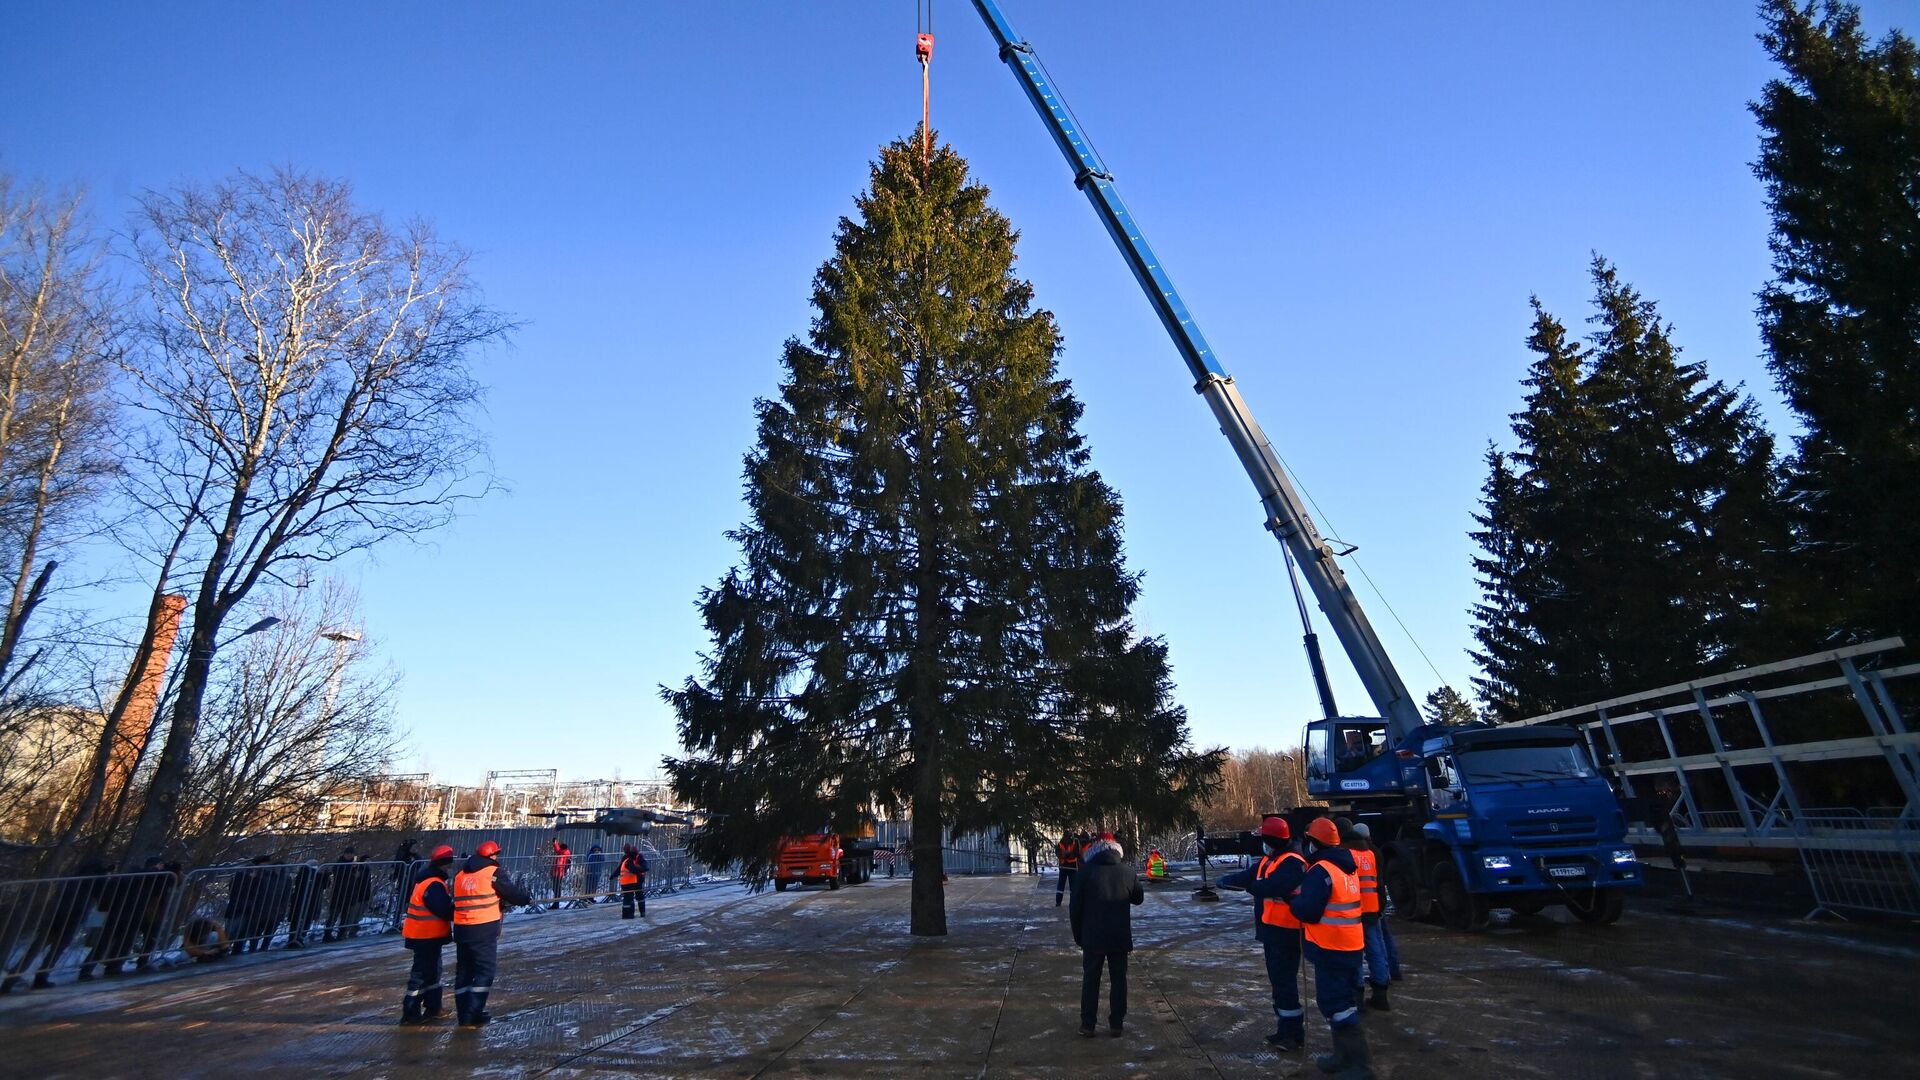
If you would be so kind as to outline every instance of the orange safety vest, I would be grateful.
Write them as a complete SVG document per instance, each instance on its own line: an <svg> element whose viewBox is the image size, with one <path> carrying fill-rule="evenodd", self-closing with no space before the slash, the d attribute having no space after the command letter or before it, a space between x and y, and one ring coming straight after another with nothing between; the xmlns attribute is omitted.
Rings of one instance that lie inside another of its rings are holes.
<svg viewBox="0 0 1920 1080"><path fill-rule="evenodd" d="M637 870L637 864L630 859L623 857L619 869L619 884L623 886L640 884L642 876Z"/></svg>
<svg viewBox="0 0 1920 1080"><path fill-rule="evenodd" d="M1312 865L1325 868L1332 886L1329 900L1319 921L1305 924L1304 931L1307 940L1328 951L1356 952L1364 949L1364 934L1361 917L1361 895L1358 877L1325 860L1320 860Z"/></svg>
<svg viewBox="0 0 1920 1080"><path fill-rule="evenodd" d="M562 851L554 853L550 876L557 877L563 877L567 874L572 856L570 851Z"/></svg>
<svg viewBox="0 0 1920 1080"><path fill-rule="evenodd" d="M1356 864L1358 881L1361 892L1361 912L1366 913L1378 913L1381 909L1379 886L1377 872L1377 853L1370 850L1349 850Z"/></svg>
<svg viewBox="0 0 1920 1080"><path fill-rule="evenodd" d="M1165 860L1159 853L1155 852L1149 855L1146 868L1149 878L1155 878L1165 875Z"/></svg>
<svg viewBox="0 0 1920 1080"><path fill-rule="evenodd" d="M1302 924L1292 912L1285 899L1267 899L1262 901L1260 921L1265 924L1290 929L1300 929ZM1265 879L1277 870L1287 859L1295 859L1305 866L1305 860L1299 853L1290 851L1274 857L1263 857L1256 873L1257 879Z"/></svg>
<svg viewBox="0 0 1920 1080"><path fill-rule="evenodd" d="M1081 848L1076 844L1067 842L1056 844L1060 867L1064 869L1071 869L1076 868Z"/></svg>
<svg viewBox="0 0 1920 1080"><path fill-rule="evenodd" d="M439 877L427 876L415 885L410 895L403 924L403 938L409 940L431 940L448 938L452 932L452 924L432 912L425 904L425 892L429 886L442 881Z"/></svg>
<svg viewBox="0 0 1920 1080"><path fill-rule="evenodd" d="M454 877L452 892L455 911L453 920L456 925L477 925L501 921L502 915L501 906L494 885L497 866L486 866L479 870L471 872L462 871Z"/></svg>

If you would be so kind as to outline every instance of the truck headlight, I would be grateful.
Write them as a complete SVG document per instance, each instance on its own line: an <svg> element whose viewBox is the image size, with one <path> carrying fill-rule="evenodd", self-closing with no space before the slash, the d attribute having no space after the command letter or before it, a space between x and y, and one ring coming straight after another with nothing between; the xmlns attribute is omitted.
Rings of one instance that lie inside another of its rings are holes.
<svg viewBox="0 0 1920 1080"><path fill-rule="evenodd" d="M1510 870L1512 866L1511 857L1503 855L1483 856L1483 867L1488 870Z"/></svg>
<svg viewBox="0 0 1920 1080"><path fill-rule="evenodd" d="M1619 849L1612 852L1612 858L1614 863L1619 864L1631 864L1637 861L1635 852L1631 849Z"/></svg>

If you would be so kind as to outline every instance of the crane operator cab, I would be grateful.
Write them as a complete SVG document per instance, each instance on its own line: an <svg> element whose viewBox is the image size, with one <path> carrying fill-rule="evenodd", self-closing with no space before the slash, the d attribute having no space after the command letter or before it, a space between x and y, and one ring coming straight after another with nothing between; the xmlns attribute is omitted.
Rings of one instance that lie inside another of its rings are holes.
<svg viewBox="0 0 1920 1080"><path fill-rule="evenodd" d="M1313 722L1307 726L1305 740L1306 777L1309 794L1314 796L1361 797L1371 794L1399 796L1406 780L1400 775L1402 763L1388 745L1387 721L1377 717L1337 717Z"/></svg>

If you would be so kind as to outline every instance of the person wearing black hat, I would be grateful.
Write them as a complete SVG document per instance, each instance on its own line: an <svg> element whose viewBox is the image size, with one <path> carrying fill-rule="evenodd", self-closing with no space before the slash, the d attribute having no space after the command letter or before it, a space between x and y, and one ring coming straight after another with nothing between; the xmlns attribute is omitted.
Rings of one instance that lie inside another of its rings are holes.
<svg viewBox="0 0 1920 1080"><path fill-rule="evenodd" d="M452 940L453 899L446 883L455 853L450 846L442 845L432 853L431 859L410 891L402 929L404 944L413 954L400 1024L407 1025L423 1023L443 1014L443 1000L440 976L444 946Z"/></svg>

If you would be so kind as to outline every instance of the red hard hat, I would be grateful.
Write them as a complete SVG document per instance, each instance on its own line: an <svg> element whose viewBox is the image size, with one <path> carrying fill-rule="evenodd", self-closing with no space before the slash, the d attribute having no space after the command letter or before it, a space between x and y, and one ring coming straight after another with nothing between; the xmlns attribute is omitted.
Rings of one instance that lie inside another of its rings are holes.
<svg viewBox="0 0 1920 1080"><path fill-rule="evenodd" d="M1341 843L1338 828L1330 818L1322 817L1316 819L1308 826L1307 835L1320 843L1331 846L1337 846Z"/></svg>
<svg viewBox="0 0 1920 1080"><path fill-rule="evenodd" d="M487 841L480 844L476 851L476 855L485 858L497 856L500 851L500 845L493 841Z"/></svg>
<svg viewBox="0 0 1920 1080"><path fill-rule="evenodd" d="M1292 836L1286 819L1279 817L1273 816L1263 819L1259 832L1261 836L1281 840L1289 840Z"/></svg>
<svg viewBox="0 0 1920 1080"><path fill-rule="evenodd" d="M431 860L436 862L445 860L450 861L455 857L455 850L449 845L443 844L433 850L431 856Z"/></svg>

